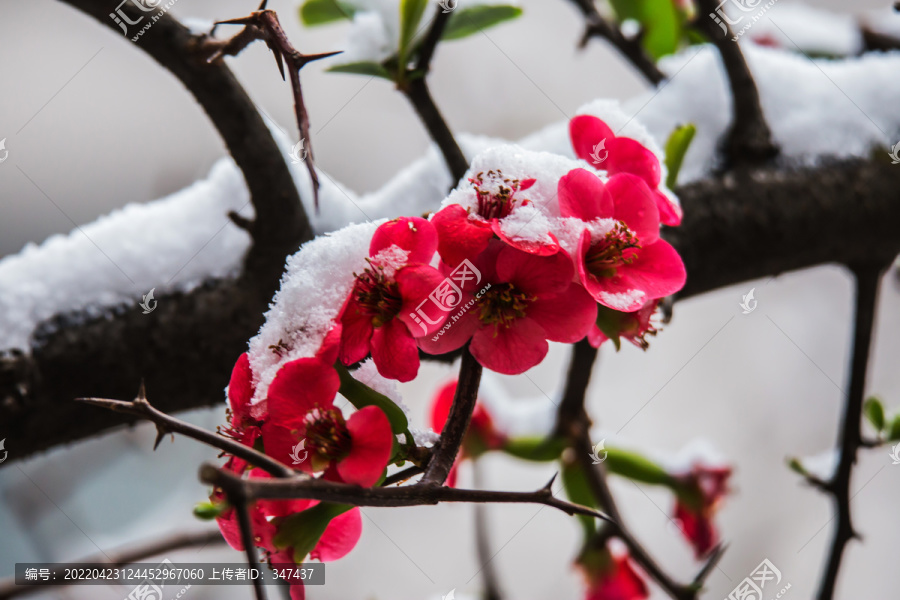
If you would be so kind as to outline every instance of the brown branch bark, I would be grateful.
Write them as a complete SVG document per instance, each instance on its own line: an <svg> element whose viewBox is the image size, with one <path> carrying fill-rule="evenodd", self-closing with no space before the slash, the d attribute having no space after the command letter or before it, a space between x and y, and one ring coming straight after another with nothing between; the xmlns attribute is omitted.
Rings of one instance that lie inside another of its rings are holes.
<svg viewBox="0 0 900 600"><path fill-rule="evenodd" d="M733 106L732 124L723 143L728 166L753 165L764 163L777 155L778 151L772 140L772 136L764 116L756 84L737 42L732 41L733 33L727 23L723 20L721 28L710 16L715 13L719 3L715 0L697 0L698 12L695 27L708 36L719 52L729 79ZM729 30L723 33L722 26Z"/></svg>
<svg viewBox="0 0 900 600"><path fill-rule="evenodd" d="M580 44L581 48L585 46L590 38L595 37L605 39L615 48L653 85L657 85L665 79L665 75L660 71L654 62L644 49L638 38L632 39L626 38L616 26L608 22L597 10L593 0L569 0L578 7L585 19L585 29Z"/></svg>
<svg viewBox="0 0 900 600"><path fill-rule="evenodd" d="M837 578L843 554L848 542L858 536L852 524L850 483L858 452L862 445L862 416L864 401L866 375L874 325L880 277L883 265L868 263L851 267L856 277L856 297L853 351L850 372L850 383L840 430L840 460L832 479L826 483L826 488L833 498L837 514L837 523L823 576L817 596L817 600L831 600L834 595Z"/></svg>
<svg viewBox="0 0 900 600"><path fill-rule="evenodd" d="M223 544L224 540L219 529L193 533L180 533L160 538L114 553L110 557L96 558L89 558L71 563L79 568L98 569L123 566L139 562L149 558L188 548L202 548L211 544ZM5 600L41 591L49 582L38 581L27 585L16 585L14 577L0 581L0 600Z"/></svg>

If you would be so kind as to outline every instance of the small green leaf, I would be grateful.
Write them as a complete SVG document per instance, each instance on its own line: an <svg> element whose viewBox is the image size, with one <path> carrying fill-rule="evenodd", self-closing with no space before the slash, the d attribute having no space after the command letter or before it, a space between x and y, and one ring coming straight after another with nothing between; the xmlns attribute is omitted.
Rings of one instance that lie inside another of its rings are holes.
<svg viewBox="0 0 900 600"><path fill-rule="evenodd" d="M400 36L398 52L399 54L401 67L405 66L408 57L410 46L417 32L421 20L428 2L427 0L401 0L400 5Z"/></svg>
<svg viewBox="0 0 900 600"><path fill-rule="evenodd" d="M341 0L308 0L300 7L300 18L304 25L309 26L315 26L329 23L345 19L352 19L356 11L356 7L352 4Z"/></svg>
<svg viewBox="0 0 900 600"><path fill-rule="evenodd" d="M513 456L526 460L538 462L545 462L557 460L566 446L565 441L554 437L521 437L509 439L503 447L503 451Z"/></svg>
<svg viewBox="0 0 900 600"><path fill-rule="evenodd" d="M346 398L358 409L368 406L377 406L385 413L391 425L392 431L396 434L406 434L407 439L411 439L408 430L409 425L406 415L400 407L389 398L379 393L353 377L344 365L336 362L336 366L341 382L339 393Z"/></svg>
<svg viewBox="0 0 900 600"><path fill-rule="evenodd" d="M652 58L657 59L663 56L674 53L677 49L681 40L683 29L682 23L683 17L679 15L673 0L609 0L620 22L631 19L637 21L642 27L642 33L641 42Z"/></svg>
<svg viewBox="0 0 900 600"><path fill-rule="evenodd" d="M292 548L294 561L299 564L304 560L315 547L331 520L354 507L349 505L326 503L322 502L311 508L284 518L279 524L274 540L275 546L279 549Z"/></svg>
<svg viewBox="0 0 900 600"><path fill-rule="evenodd" d="M665 151L665 162L668 172L666 182L666 186L670 189L674 189L677 182L677 177L682 166L685 155L696 133L696 127L692 124L688 124L677 127L670 135L666 144Z"/></svg>
<svg viewBox="0 0 900 600"><path fill-rule="evenodd" d="M210 521L220 516L230 506L226 503L215 503L207 501L208 502L201 502L196 504L193 510L194 516L202 520Z"/></svg>
<svg viewBox="0 0 900 600"><path fill-rule="evenodd" d="M896 441L900 441L900 414L895 415L891 422L890 426L888 430L888 440L892 442Z"/></svg>
<svg viewBox="0 0 900 600"><path fill-rule="evenodd" d="M567 496L571 502L589 507L595 507L594 498L585 472L577 462L563 465L562 475L562 479ZM590 539L596 531L596 519L585 515L578 515L578 519L584 530L586 538Z"/></svg>
<svg viewBox="0 0 900 600"><path fill-rule="evenodd" d="M795 457L789 458L788 464L789 468L795 472L803 476L807 476L808 472L799 459Z"/></svg>
<svg viewBox="0 0 900 600"><path fill-rule="evenodd" d="M481 5L468 8L462 8L454 11L449 18L442 36L442 40L455 40L463 38L506 21L519 17L522 13L522 9L516 6L502 5Z"/></svg>
<svg viewBox="0 0 900 600"><path fill-rule="evenodd" d="M675 478L661 467L648 459L636 453L619 449L607 448L608 455L605 464L607 469L611 472L627 478L649 484L671 487L675 485Z"/></svg>
<svg viewBox="0 0 900 600"><path fill-rule="evenodd" d="M617 351L621 349L621 345L620 334L624 326L626 317L625 313L608 308L602 305L598 305L598 314L596 324L601 331L605 336L613 341Z"/></svg>
<svg viewBox="0 0 900 600"><path fill-rule="evenodd" d="M880 432L884 430L886 425L885 418L884 408L879 398L874 396L867 399L864 405L864 414L875 429L876 431Z"/></svg>
<svg viewBox="0 0 900 600"><path fill-rule="evenodd" d="M326 70L333 72L356 74L381 77L393 81L392 75L385 67L378 63L372 62L357 62L335 65Z"/></svg>

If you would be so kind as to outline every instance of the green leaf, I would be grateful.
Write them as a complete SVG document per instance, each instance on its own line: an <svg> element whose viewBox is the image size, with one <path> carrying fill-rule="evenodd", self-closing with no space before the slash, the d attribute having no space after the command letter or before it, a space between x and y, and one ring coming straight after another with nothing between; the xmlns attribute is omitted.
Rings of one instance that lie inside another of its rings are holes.
<svg viewBox="0 0 900 600"><path fill-rule="evenodd" d="M887 433L889 441L900 441L900 414L894 416Z"/></svg>
<svg viewBox="0 0 900 600"><path fill-rule="evenodd" d="M682 18L679 14L673 0L610 0L614 10L620 22L630 19L636 20L643 28L642 44L653 59L658 59L663 56L674 53L677 49L683 33Z"/></svg>
<svg viewBox="0 0 900 600"><path fill-rule="evenodd" d="M577 461L563 466L562 475L562 479L567 496L571 502L589 507L595 507L594 498L590 488L586 474ZM587 539L590 539L596 531L596 519L585 515L578 515L577 517L583 528Z"/></svg>
<svg viewBox="0 0 900 600"><path fill-rule="evenodd" d="M442 40L455 40L463 38L506 21L519 17L522 13L522 9L516 6L502 5L481 5L468 8L458 9L453 12L449 18L442 36Z"/></svg>
<svg viewBox="0 0 900 600"><path fill-rule="evenodd" d="M607 458L605 462L606 468L611 472L628 478L632 480L654 485L674 486L676 482L674 478L661 467L648 459L636 453L619 449L607 448Z"/></svg>
<svg viewBox="0 0 900 600"><path fill-rule="evenodd" d="M789 459L788 464L789 468L795 472L803 476L807 476L808 472L799 459L795 457Z"/></svg>
<svg viewBox="0 0 900 600"><path fill-rule="evenodd" d="M359 62L335 65L326 70L333 72L356 74L381 77L393 81L393 76L385 67L376 62Z"/></svg>
<svg viewBox="0 0 900 600"><path fill-rule="evenodd" d="M425 0L401 0L400 5L400 37L398 50L399 54L401 67L405 67L411 43L414 38L428 2Z"/></svg>
<svg viewBox="0 0 900 600"><path fill-rule="evenodd" d="M315 547L331 520L354 507L349 505L326 503L322 502L311 508L287 517L281 521L274 539L275 546L279 549L292 548L294 561L299 564L304 560Z"/></svg>
<svg viewBox="0 0 900 600"><path fill-rule="evenodd" d="M879 398L874 396L872 396L866 400L863 411L866 417L875 429L876 431L880 432L884 430L886 425L885 418L884 408Z"/></svg>
<svg viewBox="0 0 900 600"><path fill-rule="evenodd" d="M538 462L547 462L559 459L560 456L566 445L563 439L552 437L521 437L509 439L503 447L503 451L518 458Z"/></svg>
<svg viewBox="0 0 900 600"><path fill-rule="evenodd" d="M674 189L677 182L677 177L682 166L685 155L696 133L696 127L692 124L688 124L677 127L670 135L666 144L665 151L665 162L668 172L666 182L666 186L670 189Z"/></svg>
<svg viewBox="0 0 900 600"><path fill-rule="evenodd" d="M339 363L335 364L341 382L339 393L346 398L358 409L368 406L377 406L385 413L391 425L392 431L396 434L406 434L407 439L411 439L408 429L409 425L406 415L399 406L390 399L357 380L352 376L345 366Z"/></svg>
<svg viewBox="0 0 900 600"><path fill-rule="evenodd" d="M300 8L300 18L304 25L309 26L315 26L329 23L345 19L352 19L356 11L356 7L350 3L339 0L307 0Z"/></svg>
<svg viewBox="0 0 900 600"><path fill-rule="evenodd" d="M201 502L196 504L193 510L193 514L199 519L209 521L218 517L230 506L226 503L215 503L207 501L205 502Z"/></svg>

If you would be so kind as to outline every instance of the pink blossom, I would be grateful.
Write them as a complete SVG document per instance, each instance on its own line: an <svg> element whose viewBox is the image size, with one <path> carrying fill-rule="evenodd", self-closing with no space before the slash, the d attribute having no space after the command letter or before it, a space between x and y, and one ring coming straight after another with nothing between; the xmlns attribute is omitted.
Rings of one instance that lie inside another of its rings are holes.
<svg viewBox="0 0 900 600"><path fill-rule="evenodd" d="M575 217L587 223L579 241L575 256L578 273L585 288L600 304L622 312L636 311L652 299L665 297L681 289L687 277L682 260L672 246L659 237L659 213L645 182L637 176L626 174L614 175L605 185L597 175L584 169L575 169L561 178L558 185L560 212L563 217Z"/></svg>
<svg viewBox="0 0 900 600"><path fill-rule="evenodd" d="M658 189L661 179L661 167L656 155L636 140L625 137L617 137L610 127L599 118L588 115L578 115L569 122L569 131L575 154L580 158L592 164L595 168L604 170L611 176L621 173L633 174L643 179L649 188L649 193L656 204L662 223L673 226L680 224L682 217L681 208L669 199Z"/></svg>
<svg viewBox="0 0 900 600"><path fill-rule="evenodd" d="M731 474L731 468L726 466L713 467L701 465L695 465L690 473L680 478L676 490L676 502L674 518L678 521L683 534L692 546L698 559L709 553L719 543L719 535L713 518L728 491L727 482Z"/></svg>
<svg viewBox="0 0 900 600"><path fill-rule="evenodd" d="M643 600L649 597L648 587L633 565L627 550L623 549L613 552L607 546L600 549L591 549L584 552L578 561L577 565L587 580L586 600Z"/></svg>

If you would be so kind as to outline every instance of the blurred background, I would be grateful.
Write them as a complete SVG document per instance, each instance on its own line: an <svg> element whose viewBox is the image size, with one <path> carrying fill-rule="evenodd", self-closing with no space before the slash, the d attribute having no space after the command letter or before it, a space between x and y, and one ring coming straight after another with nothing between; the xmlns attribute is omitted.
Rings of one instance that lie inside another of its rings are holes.
<svg viewBox="0 0 900 600"><path fill-rule="evenodd" d="M734 465L733 491L717 519L729 549L708 582L707 598L723 598L766 557L792 586L788 598L813 596L832 532L833 506L785 467L786 457L820 455L834 446L847 370L852 312L852 280L842 268L828 266L721 290L677 305L674 319L651 343L651 351L603 349L589 396L597 433L661 455L673 454L696 438L705 438ZM84 15L54 0L0 0L0 82L0 139L5 138L10 160L0 166L0 257L80 225L125 204L154 200L205 176L225 149L204 114L178 82L130 42ZM155 431L141 425L0 468L0 577L11 575L16 561L72 561L168 532L203 529L190 510L209 493L195 477L199 463L216 453L182 437L151 452ZM516 139L571 116L579 106L595 98L629 99L647 88L642 79L602 42L577 51L583 21L565 0L524 0L521 19L465 40L440 46L430 80L433 95L453 130ZM364 510L364 538L346 559L327 565L327 585L308 591L314 599L439 598L455 588L458 596L477 594L480 584L470 505ZM385 81L325 72L314 62L302 74L319 168L358 192L375 190L426 149L429 139L406 100ZM581 535L576 522L555 510L513 505L488 507L493 561L508 599L578 598L582 584L570 566ZM900 586L894 550L898 521L895 498L900 497L900 465L893 466L886 447L863 452L852 482L855 526L865 539L849 545L837 597L889 600ZM628 523L669 571L688 581L699 566L669 520L673 501L669 493L614 479L613 484ZM892 274L883 283L868 391L882 396L889 408L899 407L900 287ZM229 63L260 109L296 139L290 94L265 47L257 43ZM529 412L553 408L567 360L567 349L555 346L548 360L522 377L499 379ZM346 24L306 30L298 22L296 1L270 1L299 50L311 53L341 49ZM489 455L482 461L487 487L531 490L544 484L554 469ZM225 19L244 15L257 6L255 0L179 0L171 12L179 18ZM453 371L448 367L425 366L417 382L401 388L420 425L433 392ZM168 555L173 562L240 561L240 554L220 545ZM129 589L92 586L78 589L54 588L42 598L124 598ZM194 587L188 598L251 598L250 588ZM887 2L828 0L807 4L839 12L884 8ZM211 429L224 421L224 408L190 413L187 419ZM754 287L759 309L745 316L737 304ZM18 163L58 205L58 209L15 168ZM472 482L467 465L462 483Z"/></svg>

